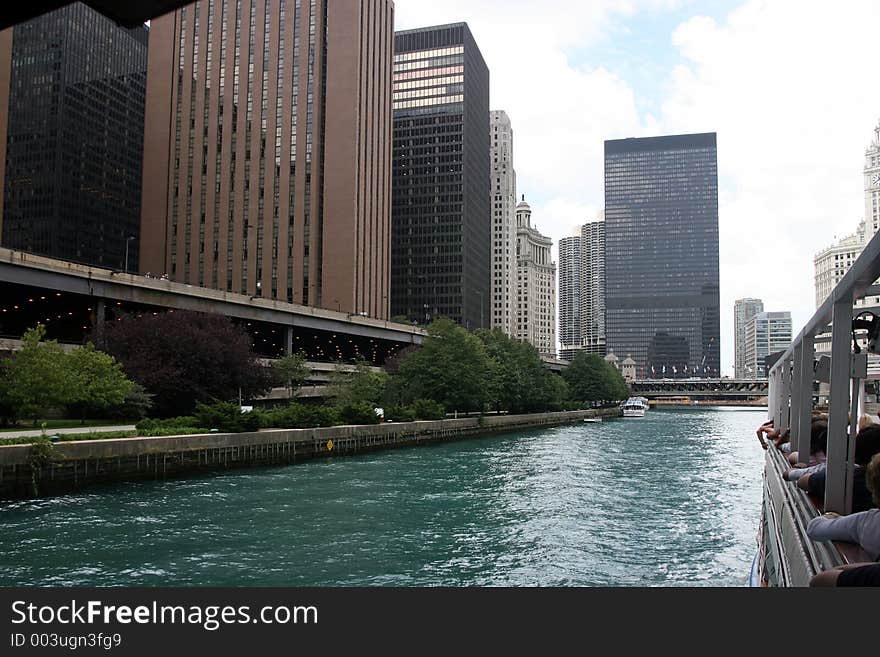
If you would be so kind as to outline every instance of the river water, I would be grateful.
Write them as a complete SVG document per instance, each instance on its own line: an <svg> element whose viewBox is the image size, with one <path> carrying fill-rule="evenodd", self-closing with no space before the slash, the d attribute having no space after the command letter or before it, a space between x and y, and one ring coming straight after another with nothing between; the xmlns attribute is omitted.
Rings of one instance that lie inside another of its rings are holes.
<svg viewBox="0 0 880 657"><path fill-rule="evenodd" d="M0 505L0 585L49 586L376 586L746 586L753 555L761 505L762 452L754 430L766 418L764 409L720 408L652 409L646 416L500 435L436 445L317 460L291 466L229 471L212 476L111 485L65 496Z"/></svg>

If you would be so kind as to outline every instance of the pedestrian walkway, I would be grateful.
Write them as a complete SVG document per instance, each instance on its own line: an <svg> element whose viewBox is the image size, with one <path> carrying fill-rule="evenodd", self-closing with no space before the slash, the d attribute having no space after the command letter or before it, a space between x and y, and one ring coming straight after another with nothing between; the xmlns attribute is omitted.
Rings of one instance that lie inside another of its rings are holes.
<svg viewBox="0 0 880 657"><path fill-rule="evenodd" d="M121 431L130 431L136 428L134 425L116 425L112 426L106 426L94 427L84 426L71 428L53 429L46 429L46 435L50 436L60 434L70 434L108 432ZM43 433L41 429L33 430L11 431L0 432L0 439L11 438L38 437Z"/></svg>

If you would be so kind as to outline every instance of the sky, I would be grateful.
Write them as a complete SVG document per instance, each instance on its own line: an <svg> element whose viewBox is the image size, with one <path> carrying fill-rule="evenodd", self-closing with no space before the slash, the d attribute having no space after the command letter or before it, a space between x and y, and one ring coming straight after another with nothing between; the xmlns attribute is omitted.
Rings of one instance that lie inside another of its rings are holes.
<svg viewBox="0 0 880 657"><path fill-rule="evenodd" d="M490 71L490 107L507 111L513 125L517 195L525 194L533 212L533 224L556 243L586 221L595 220L603 205L603 161L604 139L716 131L718 146L722 374L733 374L733 309L736 298L763 298L765 310L791 311L795 335L815 312L814 257L817 251L854 232L865 213L863 178L864 155L880 116L880 1L860 0L833 3L815 0L542 0L395 0L395 30L467 21Z"/></svg>

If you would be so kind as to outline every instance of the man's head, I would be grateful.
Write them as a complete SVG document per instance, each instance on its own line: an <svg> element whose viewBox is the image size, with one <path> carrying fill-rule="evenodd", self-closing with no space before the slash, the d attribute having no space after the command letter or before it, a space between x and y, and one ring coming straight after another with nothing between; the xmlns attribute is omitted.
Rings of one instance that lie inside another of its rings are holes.
<svg viewBox="0 0 880 657"><path fill-rule="evenodd" d="M854 460L856 465L866 466L876 454L880 453L880 425L876 425L872 424L859 431L856 437Z"/></svg>

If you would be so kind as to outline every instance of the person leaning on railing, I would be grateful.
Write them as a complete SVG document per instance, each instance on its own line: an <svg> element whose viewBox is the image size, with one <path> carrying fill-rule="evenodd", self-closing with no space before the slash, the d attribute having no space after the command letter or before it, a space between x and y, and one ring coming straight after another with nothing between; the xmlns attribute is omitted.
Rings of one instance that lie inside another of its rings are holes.
<svg viewBox="0 0 880 657"><path fill-rule="evenodd" d="M781 430L774 428L774 420L770 419L759 427L756 433L762 448L766 450L768 445L766 441L772 441L775 447L784 451L789 451L784 447L790 445L789 441L790 429Z"/></svg>
<svg viewBox="0 0 880 657"><path fill-rule="evenodd" d="M880 555L880 509L874 508L844 516L830 512L812 519L807 527L807 536L818 541L827 541L840 540L858 544L875 561ZM876 454L866 466L865 483L872 496L875 507L880 506L880 454Z"/></svg>
<svg viewBox="0 0 880 657"><path fill-rule="evenodd" d="M811 423L810 446L810 461L805 463L799 461L798 451L791 452L787 457L789 462L793 467L783 472L783 478L789 481L796 481L803 476L824 470L826 461L827 431L827 420L815 420Z"/></svg>
<svg viewBox="0 0 880 657"><path fill-rule="evenodd" d="M871 558L877 559L880 554L880 509L876 508L844 517L829 512L810 521L807 530L808 536L814 540L838 540L858 543ZM819 573L811 579L810 586L880 586L880 562L850 564ZM880 454L875 454L866 468L866 484L872 495L875 506L880 506Z"/></svg>
<svg viewBox="0 0 880 657"><path fill-rule="evenodd" d="M876 454L880 453L880 425L872 424L861 430L856 437L854 460L852 502L852 512L867 511L875 506L871 494L866 485L866 466ZM805 474L798 479L797 486L816 498L824 499L826 475L826 470Z"/></svg>

